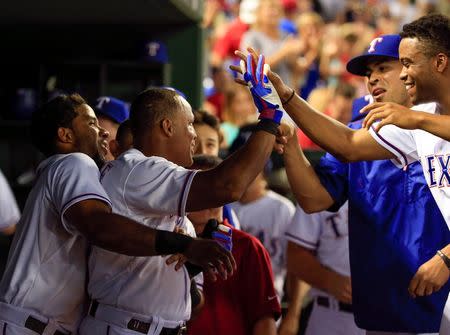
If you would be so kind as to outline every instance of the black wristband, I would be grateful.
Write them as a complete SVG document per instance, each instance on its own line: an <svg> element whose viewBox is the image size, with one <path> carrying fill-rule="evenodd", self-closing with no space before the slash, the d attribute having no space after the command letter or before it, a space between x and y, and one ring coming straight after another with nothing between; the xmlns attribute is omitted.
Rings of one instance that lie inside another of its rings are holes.
<svg viewBox="0 0 450 335"><path fill-rule="evenodd" d="M293 89L292 88L292 92L288 99L286 101L282 101L282 104L285 105L289 103L292 98L293 98L295 94L295 90Z"/></svg>
<svg viewBox="0 0 450 335"><path fill-rule="evenodd" d="M267 119L260 119L260 120L256 126L255 129L255 131L263 131L267 132L276 136L279 134L278 129L279 124L278 124L274 121Z"/></svg>
<svg viewBox="0 0 450 335"><path fill-rule="evenodd" d="M165 255L179 253L183 253L187 248L193 239L192 237L185 235L177 233L166 231L161 230L157 230L155 237L155 250L157 254L161 255Z"/></svg>
<svg viewBox="0 0 450 335"><path fill-rule="evenodd" d="M441 250L437 250L437 253L441 258L444 262L448 269L450 270L450 260Z"/></svg>

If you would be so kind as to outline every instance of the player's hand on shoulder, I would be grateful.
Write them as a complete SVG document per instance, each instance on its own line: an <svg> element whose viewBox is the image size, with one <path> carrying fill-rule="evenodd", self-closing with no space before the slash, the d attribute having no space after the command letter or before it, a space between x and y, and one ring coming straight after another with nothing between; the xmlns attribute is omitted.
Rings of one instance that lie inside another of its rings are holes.
<svg viewBox="0 0 450 335"><path fill-rule="evenodd" d="M375 102L364 107L359 113L368 113L363 122L363 128L369 129L375 122L380 121L379 123L375 125L375 131L379 131L383 125L392 124L405 129L414 129L418 128L418 119L419 113L399 104L391 102L383 103L385 102Z"/></svg>
<svg viewBox="0 0 450 335"><path fill-rule="evenodd" d="M425 263L421 265L411 281L408 290L410 294L414 298L418 296L426 296L431 294L440 290L442 286L446 284L448 280L450 275L450 271L442 260L438 255L436 255Z"/></svg>
<svg viewBox="0 0 450 335"><path fill-rule="evenodd" d="M227 250L214 240L195 238L189 245L184 254L190 262L203 268L205 274L209 275L212 280L216 280L217 274L219 274L223 279L227 279L228 276L231 276L236 268L236 263L230 251Z"/></svg>

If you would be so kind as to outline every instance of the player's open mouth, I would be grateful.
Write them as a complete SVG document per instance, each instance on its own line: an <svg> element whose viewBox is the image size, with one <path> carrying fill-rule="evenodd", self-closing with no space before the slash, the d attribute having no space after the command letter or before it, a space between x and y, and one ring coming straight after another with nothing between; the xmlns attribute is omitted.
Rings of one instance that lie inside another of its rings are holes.
<svg viewBox="0 0 450 335"><path fill-rule="evenodd" d="M411 96L412 96L414 92L412 92L412 89L415 88L415 84L410 82L406 83L404 83L406 89L408 94Z"/></svg>

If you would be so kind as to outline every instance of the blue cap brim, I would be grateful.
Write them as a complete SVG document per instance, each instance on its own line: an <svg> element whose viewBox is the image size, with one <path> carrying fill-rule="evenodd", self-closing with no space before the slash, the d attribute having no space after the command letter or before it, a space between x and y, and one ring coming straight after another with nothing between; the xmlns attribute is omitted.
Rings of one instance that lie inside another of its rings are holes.
<svg viewBox="0 0 450 335"><path fill-rule="evenodd" d="M378 59L392 58L394 60L398 60L398 58L389 56L387 55L370 55L367 54L355 57L348 62L346 66L347 71L355 75L361 76L365 76L367 75L368 67L368 63L376 61Z"/></svg>

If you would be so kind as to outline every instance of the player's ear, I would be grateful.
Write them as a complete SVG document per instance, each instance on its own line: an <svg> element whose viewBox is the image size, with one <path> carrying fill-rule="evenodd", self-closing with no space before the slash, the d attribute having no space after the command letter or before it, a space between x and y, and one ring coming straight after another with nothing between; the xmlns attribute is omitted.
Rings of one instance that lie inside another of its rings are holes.
<svg viewBox="0 0 450 335"><path fill-rule="evenodd" d="M164 134L168 137L174 136L173 135L174 131L174 127L173 123L170 119L166 118L165 118L161 121L160 126Z"/></svg>
<svg viewBox="0 0 450 335"><path fill-rule="evenodd" d="M72 143L75 141L75 137L73 132L72 129L64 127L59 127L57 131L57 137L59 142L66 143Z"/></svg>
<svg viewBox="0 0 450 335"><path fill-rule="evenodd" d="M442 53L438 53L436 56L436 68L439 73L443 73L449 65L448 62L449 62L448 57L446 54Z"/></svg>

